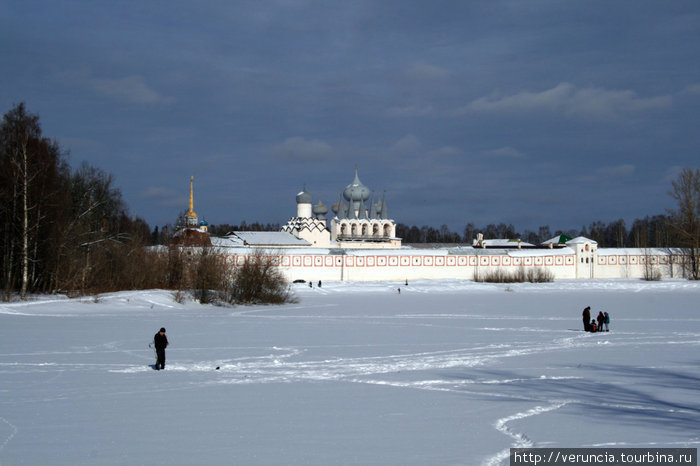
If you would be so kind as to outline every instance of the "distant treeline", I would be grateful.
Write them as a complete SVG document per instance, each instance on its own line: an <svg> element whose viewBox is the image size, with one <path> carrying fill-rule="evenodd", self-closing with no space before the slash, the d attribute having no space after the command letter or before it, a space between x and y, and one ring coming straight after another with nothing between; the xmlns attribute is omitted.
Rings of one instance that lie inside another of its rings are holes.
<svg viewBox="0 0 700 466"><path fill-rule="evenodd" d="M634 220L632 226L628 229L624 220L620 219L609 223L597 221L583 227L579 230L553 230L548 226L541 226L537 231L525 230L521 233L517 231L514 225L505 223L491 224L480 228L471 223L467 224L461 233L451 231L445 224L438 229L430 226L410 226L400 223L396 224L396 234L407 244L434 243L472 244L478 233L482 233L485 239L518 239L534 245L538 245L554 237L562 234L571 237L584 236L594 240L602 247L669 247L678 245L678 235L672 227L671 218L665 215L658 215Z"/></svg>

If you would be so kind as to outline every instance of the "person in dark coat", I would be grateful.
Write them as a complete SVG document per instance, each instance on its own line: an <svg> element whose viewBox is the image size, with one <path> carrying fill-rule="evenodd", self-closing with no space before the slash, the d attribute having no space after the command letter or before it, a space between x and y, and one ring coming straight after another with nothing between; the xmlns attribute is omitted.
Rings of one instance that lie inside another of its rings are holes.
<svg viewBox="0 0 700 466"><path fill-rule="evenodd" d="M165 369L165 348L169 345L167 337L165 334L166 331L165 328L161 328L158 333L155 334L154 339L154 344L156 351L157 357L157 361L155 366L155 370Z"/></svg>
<svg viewBox="0 0 700 466"><path fill-rule="evenodd" d="M605 319L604 315L603 315L602 311L598 313L597 320L597 325L598 331L603 331L603 326Z"/></svg>
<svg viewBox="0 0 700 466"><path fill-rule="evenodd" d="M590 324L591 320L590 313L590 307L586 307L583 311L583 315L582 313L583 319L584 331L590 331Z"/></svg>

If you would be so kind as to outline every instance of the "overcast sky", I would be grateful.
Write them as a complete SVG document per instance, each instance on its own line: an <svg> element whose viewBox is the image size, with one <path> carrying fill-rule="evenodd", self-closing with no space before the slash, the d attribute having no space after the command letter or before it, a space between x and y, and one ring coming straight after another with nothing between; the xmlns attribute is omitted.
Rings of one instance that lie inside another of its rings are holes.
<svg viewBox="0 0 700 466"><path fill-rule="evenodd" d="M596 220L632 219L663 213L674 204L667 191L680 168L700 166L700 1L495 0L473 1L354 0L350 1L56 1L8 0L0 2L0 114L22 101L40 117L44 134L59 141L74 168L84 161L113 174L132 215L141 216L152 226L172 223L187 204L190 176L195 175L195 211L210 223L285 222L296 213L295 195L304 187L329 207L353 178L356 165L363 184L386 197L390 214L398 223L438 226L445 224L460 233L465 224L513 223L519 231L549 225L552 230L578 228Z"/></svg>

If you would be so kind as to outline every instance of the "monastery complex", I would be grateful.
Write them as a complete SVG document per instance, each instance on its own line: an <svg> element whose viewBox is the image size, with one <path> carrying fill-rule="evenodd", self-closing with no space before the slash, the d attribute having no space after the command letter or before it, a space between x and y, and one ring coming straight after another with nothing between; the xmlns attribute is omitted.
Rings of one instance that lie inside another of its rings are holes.
<svg viewBox="0 0 700 466"><path fill-rule="evenodd" d="M665 278L683 277L683 255L676 249L600 248L596 242L584 237L555 237L540 245L532 245L516 240L475 238L472 245L428 249L402 244L401 238L396 237L396 223L389 216L385 195L380 199L372 195L371 190L362 184L356 170L354 179L341 193L330 211L320 200L314 206L312 197L305 188L296 195L297 213L277 232L232 231L223 237L209 237L206 222L200 222L194 210L192 179L190 185L190 203L185 226L176 233L172 244L190 247L212 246L226 263L240 265L259 256L278 267L288 280L323 281L398 281L422 279L458 279L473 280L495 273L546 272L555 279L640 278L656 275Z"/></svg>

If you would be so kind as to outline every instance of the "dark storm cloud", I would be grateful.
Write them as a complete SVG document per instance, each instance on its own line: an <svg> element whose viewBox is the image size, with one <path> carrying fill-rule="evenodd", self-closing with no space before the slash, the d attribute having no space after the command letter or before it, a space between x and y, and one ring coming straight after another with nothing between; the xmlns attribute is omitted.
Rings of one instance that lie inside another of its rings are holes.
<svg viewBox="0 0 700 466"><path fill-rule="evenodd" d="M700 7L694 2L513 1L463 2L372 1L328 2L282 0L269 2L28 2L10 1L0 5L0 67L3 71L0 104L5 111L21 100L41 116L44 131L70 151L73 166L85 160L114 174L132 211L154 225L174 221L188 192L190 175L195 175L196 211L211 223L283 222L295 214L294 196L303 186L330 206L358 168L362 181L379 195L386 191L392 214L399 223L462 226L467 223L511 222L524 229L549 224L554 228L576 228L591 221L655 215L670 206L669 181L680 166L697 166L700 65L696 59L700 42Z"/></svg>

